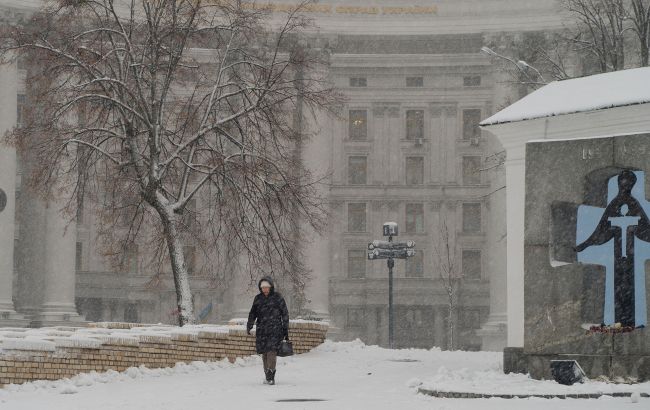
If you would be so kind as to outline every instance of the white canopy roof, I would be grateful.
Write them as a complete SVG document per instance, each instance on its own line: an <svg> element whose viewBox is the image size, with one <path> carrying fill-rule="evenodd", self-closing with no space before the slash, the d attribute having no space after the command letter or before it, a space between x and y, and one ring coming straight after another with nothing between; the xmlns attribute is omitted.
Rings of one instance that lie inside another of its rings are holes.
<svg viewBox="0 0 650 410"><path fill-rule="evenodd" d="M481 126L487 126L504 123L521 121L575 113L592 111L629 105L650 103L650 67L644 67L566 80L553 82L537 90L482 122Z"/></svg>

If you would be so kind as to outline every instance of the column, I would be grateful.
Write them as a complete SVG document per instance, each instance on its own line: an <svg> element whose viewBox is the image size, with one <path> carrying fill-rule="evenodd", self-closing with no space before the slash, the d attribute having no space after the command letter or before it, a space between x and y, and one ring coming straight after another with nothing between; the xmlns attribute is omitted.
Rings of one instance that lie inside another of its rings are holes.
<svg viewBox="0 0 650 410"><path fill-rule="evenodd" d="M443 135L444 141L443 147L444 147L446 182L451 183L457 183L457 166L458 162L456 156L456 146L458 137L457 126L457 120L458 110L456 105L444 106L443 113L442 128L444 131Z"/></svg>
<svg viewBox="0 0 650 410"><path fill-rule="evenodd" d="M0 290L0 326L25 326L27 322L22 315L16 313L14 309L13 298L14 243L16 202L15 192L16 188L16 152L14 148L0 143ZM14 64L0 65L0 136L16 125L17 78L16 68Z"/></svg>
<svg viewBox="0 0 650 410"><path fill-rule="evenodd" d="M305 252L306 264L312 271L311 279L307 284L305 290L305 296L307 300L303 308L320 319L329 320L329 280L332 271L331 266L330 240L334 237L333 232L333 226L329 223L327 233L320 235L312 230L309 226L305 226L305 232L303 237L305 241ZM320 138L314 138L302 148L302 161L316 178L327 175L331 167L331 144L334 137L326 126ZM316 121L321 124L332 123L335 119L324 113L320 113ZM318 187L318 194L325 198L328 196L328 186L324 184ZM341 218L344 212L338 212L335 217ZM367 215L370 214L370 204L367 204Z"/></svg>
<svg viewBox="0 0 650 410"><path fill-rule="evenodd" d="M439 183L443 184L445 182L444 171L444 159L443 155L444 151L443 146L445 138L446 138L442 119L442 108L439 104L431 103L429 106L429 143L431 148L430 165L429 169L430 175L430 181L433 183Z"/></svg>
<svg viewBox="0 0 650 410"><path fill-rule="evenodd" d="M506 185L505 170L492 172L491 181L491 188L492 194L486 204L487 210L487 238L484 250L486 257L482 260L486 262L486 273L489 277L490 301L490 311L487 321L476 333L482 340L482 350L491 351L503 351L507 344L507 291L506 232L506 195L505 190L496 191L501 187ZM495 147L491 152L498 152ZM490 140L495 139L490 136Z"/></svg>
<svg viewBox="0 0 650 410"><path fill-rule="evenodd" d="M524 341L524 231L525 177L525 144L520 144L519 146L507 148L507 158L505 163L507 188L506 193L506 208L508 213L507 232L507 315L508 347L523 347Z"/></svg>
<svg viewBox="0 0 650 410"><path fill-rule="evenodd" d="M75 294L76 272L75 262L76 252L76 223L61 213L61 206L59 202L53 200L44 207L44 226L41 232L43 243L42 277L40 286L42 287L42 299L39 310L34 316L32 324L36 326L51 326L67 324L74 322L82 322L83 318L77 313L75 305Z"/></svg>

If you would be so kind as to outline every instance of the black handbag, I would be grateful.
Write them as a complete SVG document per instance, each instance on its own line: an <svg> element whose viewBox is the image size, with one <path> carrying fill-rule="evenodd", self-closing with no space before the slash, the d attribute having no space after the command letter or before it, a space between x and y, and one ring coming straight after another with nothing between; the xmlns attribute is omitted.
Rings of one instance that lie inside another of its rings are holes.
<svg viewBox="0 0 650 410"><path fill-rule="evenodd" d="M294 355L293 346L292 347L292 342L288 340L282 340L277 353L277 356L281 357L285 357Z"/></svg>

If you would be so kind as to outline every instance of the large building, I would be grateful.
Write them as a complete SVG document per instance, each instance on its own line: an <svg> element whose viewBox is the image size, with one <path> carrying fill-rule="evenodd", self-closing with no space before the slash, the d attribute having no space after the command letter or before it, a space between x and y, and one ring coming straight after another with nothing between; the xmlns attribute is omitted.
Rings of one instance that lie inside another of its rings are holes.
<svg viewBox="0 0 650 410"><path fill-rule="evenodd" d="M329 319L333 325L332 336L341 339L361 338L365 343L388 345L388 284L386 263L366 260L367 242L381 238L381 223L394 220L400 227L400 239L413 239L418 246L415 258L397 262L395 279L396 345L400 347L446 346L449 300L440 266L440 249L450 243L457 261L454 273L454 320L458 349L501 349L506 343L505 179L500 163L503 150L496 141L480 131L477 124L514 96L504 74L480 50L484 44L515 38L523 33L557 29L562 25L555 0L451 0L402 2L395 0L324 0L308 9L317 27L308 35L312 44L330 55L330 78L349 98L336 118L322 117L311 122L318 135L304 151L304 159L314 170L331 175L327 191L333 216L327 232L309 243L306 255L314 278L307 290L309 314ZM113 271L101 256L91 211L81 208L74 223L68 225L53 208L43 206L21 190L21 172L11 148L0 148L0 187L7 193L7 206L0 214L0 325L34 325L82 320L78 312L87 320L121 320L151 322L174 322L175 301L171 276L157 275L143 266L137 246L130 249L124 272ZM221 321L246 313L251 290L244 278L220 278L197 274L192 277L196 309L206 321ZM16 66L0 70L0 132L20 121L21 107L25 102L24 67ZM20 19L40 2L0 0L0 19ZM291 2L271 1L279 14ZM200 272L200 258L195 258L195 271Z"/></svg>

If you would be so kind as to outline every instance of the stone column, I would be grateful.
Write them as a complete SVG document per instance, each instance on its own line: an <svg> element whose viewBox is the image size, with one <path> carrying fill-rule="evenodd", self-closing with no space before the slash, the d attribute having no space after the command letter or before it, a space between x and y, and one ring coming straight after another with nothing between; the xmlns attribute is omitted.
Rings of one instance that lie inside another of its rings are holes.
<svg viewBox="0 0 650 410"><path fill-rule="evenodd" d="M445 179L444 153L444 149L443 149L446 137L443 125L442 112L443 110L441 105L433 103L429 104L429 131L431 152L430 159L430 165L429 170L431 183L444 183Z"/></svg>
<svg viewBox="0 0 650 410"><path fill-rule="evenodd" d="M43 290L40 308L33 318L33 325L40 326L52 326L83 321L75 309L75 290L76 270L75 266L76 232L76 223L69 221L67 217L61 214L59 203L52 201L44 207L45 224L41 233L43 241L43 253L41 286Z"/></svg>
<svg viewBox="0 0 650 410"><path fill-rule="evenodd" d="M443 134L444 143L443 144L445 161L444 161L446 180L446 182L451 183L457 182L457 164L458 162L456 157L458 133L457 120L458 110L456 105L448 105L443 108L443 117L442 121L444 133Z"/></svg>
<svg viewBox="0 0 650 410"><path fill-rule="evenodd" d="M507 148L506 171L507 196L506 207L508 213L507 232L507 287L508 347L523 347L524 339L524 214L525 192L525 145L521 144L516 147Z"/></svg>
<svg viewBox="0 0 650 410"><path fill-rule="evenodd" d="M482 340L482 350L491 351L503 351L507 343L507 280L506 243L506 195L505 190L496 191L505 185L505 170L501 169L493 173L491 180L491 189L494 193L490 197L486 205L489 209L487 222L487 238L484 251L488 258L484 258L487 276L489 276L490 300L490 311L487 321L476 333ZM492 152L497 152L496 147Z"/></svg>
<svg viewBox="0 0 650 410"><path fill-rule="evenodd" d="M22 316L14 311L13 294L14 246L16 199L15 195L16 185L16 152L14 148L0 143L0 277L0 326L24 326L28 323ZM17 77L16 69L14 64L0 65L0 136L6 131L16 125Z"/></svg>

